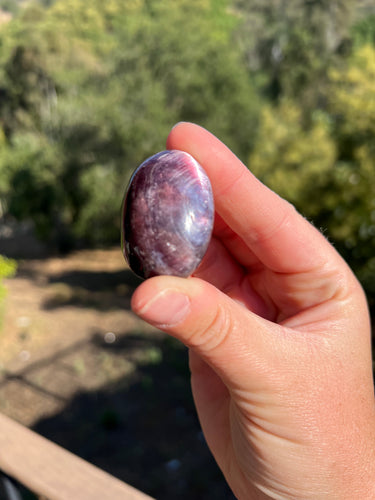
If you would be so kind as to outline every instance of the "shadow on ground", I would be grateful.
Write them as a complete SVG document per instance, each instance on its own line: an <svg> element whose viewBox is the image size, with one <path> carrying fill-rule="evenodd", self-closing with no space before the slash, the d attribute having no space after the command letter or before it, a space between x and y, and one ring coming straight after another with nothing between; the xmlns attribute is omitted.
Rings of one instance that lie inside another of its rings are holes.
<svg viewBox="0 0 375 500"><path fill-rule="evenodd" d="M101 318L118 314L121 309L129 314L130 298L139 281L128 269L121 269L117 253L102 251L91 256L86 252L61 259L43 259L38 253L30 260L19 263L19 285L27 286L28 293L39 297L37 311L32 311L32 319L39 327L46 324L46 331L36 333L48 337L52 312L56 312L62 324L62 331L66 332L63 313L75 314L77 321L74 327L80 331L80 340L73 338L63 349L55 338L56 346L33 361L33 357L11 369L3 366L0 372L0 410L21 422L33 422L32 428L40 434L158 500L228 500L234 498L210 454L202 435L191 395L186 349L181 344L158 331L124 319L119 331L111 332L102 318L102 331L97 327L99 314ZM107 258L112 259L111 266L106 266ZM71 329L70 316L65 322ZM20 350L24 356L28 351Z"/></svg>
<svg viewBox="0 0 375 500"><path fill-rule="evenodd" d="M100 311L109 311L117 308L122 309L130 307L130 299L135 288L143 281L128 270L110 271L73 270L48 277L48 283L51 288L51 292L49 296L45 301L43 305L45 310L50 310L66 306L74 306L84 308L93 308Z"/></svg>
<svg viewBox="0 0 375 500"><path fill-rule="evenodd" d="M186 350L176 341L159 333L153 335L135 332L123 334L114 339L107 339L99 332L95 332L89 341L82 343L28 367L24 372L17 375L18 382L31 386L34 391L40 391L40 398L66 398L61 410L50 416L39 420L33 427L35 431L137 488L160 500L191 499L206 499L221 500L233 498L204 441L196 415L191 395ZM68 387L79 387L80 377L85 381L74 394L69 395ZM66 395L64 391L62 373L64 372ZM45 369L52 366L52 372Z"/></svg>

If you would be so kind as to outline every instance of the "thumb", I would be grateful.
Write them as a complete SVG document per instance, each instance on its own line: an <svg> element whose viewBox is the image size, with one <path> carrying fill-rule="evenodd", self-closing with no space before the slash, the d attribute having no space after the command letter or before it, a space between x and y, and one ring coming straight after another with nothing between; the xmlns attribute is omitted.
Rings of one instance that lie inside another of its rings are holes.
<svg viewBox="0 0 375 500"><path fill-rule="evenodd" d="M141 284L135 292L132 299L132 309L142 319L177 338L201 356L215 371L228 387L243 387L246 380L246 388L250 390L249 383L258 381L261 373L270 374L270 367L274 366L273 359L278 351L274 340L281 337L277 333L281 327L256 315L221 292L212 285L197 278L186 279L167 276L158 276L150 279Z"/></svg>

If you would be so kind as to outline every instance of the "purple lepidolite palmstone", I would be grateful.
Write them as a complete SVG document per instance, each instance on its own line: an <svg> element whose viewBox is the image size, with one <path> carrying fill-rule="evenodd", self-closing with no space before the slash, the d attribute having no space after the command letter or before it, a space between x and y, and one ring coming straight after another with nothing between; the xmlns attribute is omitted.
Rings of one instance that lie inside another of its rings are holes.
<svg viewBox="0 0 375 500"><path fill-rule="evenodd" d="M204 170L194 158L186 152L171 150L158 153L144 161L136 170L132 176L124 200L122 216L122 247L124 255L131 269L139 276L147 278L157 275L171 275L186 277L192 274L201 261L207 249L211 237L214 219L214 207L211 184Z"/></svg>

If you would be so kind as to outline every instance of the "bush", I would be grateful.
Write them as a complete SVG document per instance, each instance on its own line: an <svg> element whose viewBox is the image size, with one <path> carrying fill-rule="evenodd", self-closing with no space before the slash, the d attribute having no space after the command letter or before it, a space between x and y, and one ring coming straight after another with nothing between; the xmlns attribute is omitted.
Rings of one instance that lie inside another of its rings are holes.
<svg viewBox="0 0 375 500"><path fill-rule="evenodd" d="M6 293L6 289L3 283L3 279L14 275L16 271L16 262L0 255L0 326L1 328L2 318L3 314L4 300Z"/></svg>

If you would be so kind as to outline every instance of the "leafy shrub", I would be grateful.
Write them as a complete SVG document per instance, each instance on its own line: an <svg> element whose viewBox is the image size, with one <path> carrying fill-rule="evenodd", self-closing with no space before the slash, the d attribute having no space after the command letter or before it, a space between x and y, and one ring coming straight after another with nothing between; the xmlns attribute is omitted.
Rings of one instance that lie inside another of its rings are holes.
<svg viewBox="0 0 375 500"><path fill-rule="evenodd" d="M14 275L16 271L16 263L12 260L0 255L0 328L1 326L3 312L4 300L6 293L6 289L3 283L3 279Z"/></svg>

